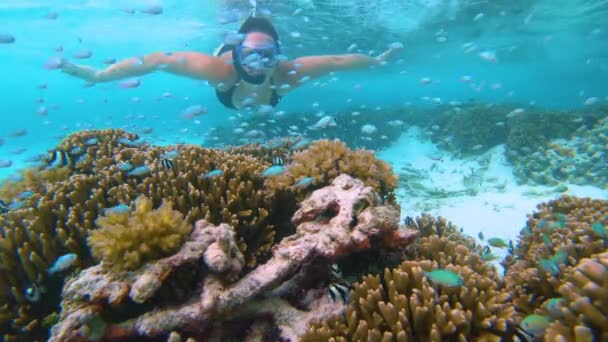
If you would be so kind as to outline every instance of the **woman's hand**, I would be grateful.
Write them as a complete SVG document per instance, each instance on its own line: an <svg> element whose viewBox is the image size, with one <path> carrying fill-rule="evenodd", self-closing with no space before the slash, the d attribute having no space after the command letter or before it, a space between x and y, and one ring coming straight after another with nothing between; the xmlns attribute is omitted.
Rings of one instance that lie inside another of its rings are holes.
<svg viewBox="0 0 608 342"><path fill-rule="evenodd" d="M385 63L396 55L400 53L403 49L404 48L403 44L398 42L395 42L389 45L389 49L376 57L375 58L379 61L383 63Z"/></svg>

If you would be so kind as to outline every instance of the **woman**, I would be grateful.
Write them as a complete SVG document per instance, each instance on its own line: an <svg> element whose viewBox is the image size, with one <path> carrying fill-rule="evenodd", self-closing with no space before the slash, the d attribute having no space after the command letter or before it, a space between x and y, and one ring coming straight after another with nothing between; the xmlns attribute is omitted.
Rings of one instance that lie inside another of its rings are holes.
<svg viewBox="0 0 608 342"><path fill-rule="evenodd" d="M250 16L239 30L242 40L232 45L225 45L220 48L217 54L213 56L196 52L154 53L138 58L126 59L100 71L92 68L63 61L60 68L64 72L92 83L105 82L146 74L159 70L196 79L205 80L215 89L219 101L227 107L238 109L255 106L268 105L275 106L283 96L309 79L320 77L333 71L358 69L381 64L402 49L402 44L393 44L389 50L374 58L361 54L330 55L301 57L291 61L281 59L278 34L268 19Z"/></svg>

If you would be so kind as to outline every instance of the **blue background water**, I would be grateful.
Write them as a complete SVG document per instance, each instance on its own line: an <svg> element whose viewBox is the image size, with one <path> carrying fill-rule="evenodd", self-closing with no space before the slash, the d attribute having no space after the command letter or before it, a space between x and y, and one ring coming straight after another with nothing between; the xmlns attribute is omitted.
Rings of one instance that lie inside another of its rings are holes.
<svg viewBox="0 0 608 342"><path fill-rule="evenodd" d="M258 7L270 12L280 34L284 52L290 58L313 54L342 54L355 42L362 53L380 52L394 41L404 42L404 52L389 65L371 70L341 73L321 79L327 85L315 86L310 82L285 98L278 109L287 111L337 111L359 106L385 106L409 103L424 106L433 105L424 97L441 98L442 102L476 100L490 103L513 102L557 109L578 109L589 96L606 102L608 73L608 1L563 1L366 1L360 0L338 1L293 0L289 1L258 1ZM203 1L47 1L3 0L0 4L0 33L15 35L16 43L0 45L0 135L6 142L0 149L0 158L14 161L13 168L0 169L0 178L15 170L27 157L51 148L68 132L84 128L127 127L136 132L144 128L154 128L149 138L163 144L182 140L204 144L204 132L236 113L217 103L213 90L203 82L160 73L144 76L138 89L122 89L114 82L83 88L84 82L42 67L49 57L60 55L74 61L72 55L82 49L92 50L93 57L80 63L103 68L102 60L109 57L121 59L157 51L191 50L212 53L226 30L235 30L250 6L249 1L207 0ZM193 103L209 107L209 114L200 118L200 124L183 120L179 114ZM162 5L165 13L155 16L141 13L129 14L121 10L128 8L140 10L154 4ZM39 116L37 98L44 98L44 106L58 105L46 116ZM484 84L479 92L458 80L464 75L470 75L476 85ZM495 51L498 60L495 64L479 57L480 51ZM23 137L8 137L10 133L25 128L29 133ZM466 54L463 44L471 41L478 49ZM425 76L435 81L426 87L419 80ZM44 17L51 11L60 15L54 21ZM160 94L170 91L174 97L159 100ZM28 151L17 155L11 152L22 147ZM500 89L490 89L492 83L501 83ZM63 46L63 54L55 52L56 46ZM446 42L439 42L436 37L446 37ZM40 90L39 84L46 84L48 89ZM321 105L313 110L313 101ZM299 38L289 34L299 32Z"/></svg>

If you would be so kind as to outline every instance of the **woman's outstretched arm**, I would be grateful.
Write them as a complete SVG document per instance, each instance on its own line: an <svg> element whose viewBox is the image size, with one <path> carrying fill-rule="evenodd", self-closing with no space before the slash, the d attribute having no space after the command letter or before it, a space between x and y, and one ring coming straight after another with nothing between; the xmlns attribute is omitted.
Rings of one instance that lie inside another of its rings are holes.
<svg viewBox="0 0 608 342"><path fill-rule="evenodd" d="M283 67L286 72L282 83L286 83L290 85L292 89L300 85L302 79L306 77L311 79L323 76L335 71L346 70L355 70L383 64L403 49L402 44L394 44L385 52L375 57L371 57L364 54L348 54L334 55L306 56L298 58L292 61L286 62ZM296 74L287 72L295 69Z"/></svg>
<svg viewBox="0 0 608 342"><path fill-rule="evenodd" d="M64 60L61 65L61 70L65 73L92 83L107 82L125 78L138 76L154 72L158 70L180 75L196 79L207 80L213 83L228 82L234 75L234 69L221 57L212 56L195 52L177 52L173 53L157 52L140 57L129 58L118 62L107 68L101 70L97 70L87 66L74 64Z"/></svg>

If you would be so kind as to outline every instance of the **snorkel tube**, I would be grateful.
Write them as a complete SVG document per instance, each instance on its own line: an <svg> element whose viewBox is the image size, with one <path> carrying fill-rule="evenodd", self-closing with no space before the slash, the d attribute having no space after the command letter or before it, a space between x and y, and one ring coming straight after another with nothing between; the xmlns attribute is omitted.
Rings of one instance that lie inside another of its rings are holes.
<svg viewBox="0 0 608 342"><path fill-rule="evenodd" d="M238 33L245 35L251 32L259 32L264 33L272 37L275 43L276 55L280 55L280 47L278 34L269 20L262 17L255 17L254 15L250 15L242 25L238 31ZM249 83L254 84L261 84L265 82L267 76L265 74L253 76L246 72L242 64L241 47L242 42L238 45L233 45L229 48L225 46L226 50L222 49L224 52L231 49L232 53L232 58L234 67L240 78ZM220 55L222 52L220 49Z"/></svg>

